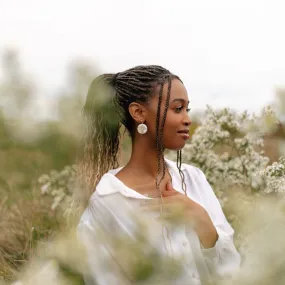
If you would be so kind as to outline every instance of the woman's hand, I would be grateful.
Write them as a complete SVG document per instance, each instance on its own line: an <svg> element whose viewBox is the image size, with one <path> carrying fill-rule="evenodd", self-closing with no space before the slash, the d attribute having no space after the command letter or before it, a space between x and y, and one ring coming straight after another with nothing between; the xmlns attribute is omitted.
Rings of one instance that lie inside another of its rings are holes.
<svg viewBox="0 0 285 285"><path fill-rule="evenodd" d="M155 210L161 210L161 205L163 202L163 209L172 209L176 206L183 212L183 216L191 223L192 223L201 243L204 248L210 248L215 246L218 236L216 229L211 220L206 210L202 206L183 194L174 189L170 181L166 184L166 189L161 192L163 201L159 198L148 200L147 204L150 209Z"/></svg>

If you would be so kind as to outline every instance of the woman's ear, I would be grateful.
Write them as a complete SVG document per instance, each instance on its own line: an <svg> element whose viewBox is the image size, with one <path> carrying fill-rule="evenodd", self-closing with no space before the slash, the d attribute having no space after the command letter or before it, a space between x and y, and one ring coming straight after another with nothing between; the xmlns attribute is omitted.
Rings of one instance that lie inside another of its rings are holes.
<svg viewBox="0 0 285 285"><path fill-rule="evenodd" d="M147 112L146 107L141 104L140 104L136 102L132 102L129 106L129 112L132 118L138 123L144 122L146 119Z"/></svg>

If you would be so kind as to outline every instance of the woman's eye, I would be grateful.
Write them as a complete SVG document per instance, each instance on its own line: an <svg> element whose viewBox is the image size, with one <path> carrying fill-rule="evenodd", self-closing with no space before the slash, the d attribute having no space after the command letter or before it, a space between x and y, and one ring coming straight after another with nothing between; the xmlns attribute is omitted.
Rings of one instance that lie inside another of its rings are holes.
<svg viewBox="0 0 285 285"><path fill-rule="evenodd" d="M181 112L184 107L182 106L180 107L175 108L176 112L179 112L177 113ZM191 108L187 108L186 111L187 113L190 112Z"/></svg>
<svg viewBox="0 0 285 285"><path fill-rule="evenodd" d="M176 112L180 112L183 108L183 106L175 108Z"/></svg>

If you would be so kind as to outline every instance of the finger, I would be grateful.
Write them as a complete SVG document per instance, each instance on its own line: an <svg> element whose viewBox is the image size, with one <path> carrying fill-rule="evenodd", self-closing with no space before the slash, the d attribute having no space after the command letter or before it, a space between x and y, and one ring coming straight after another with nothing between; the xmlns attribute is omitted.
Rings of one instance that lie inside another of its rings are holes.
<svg viewBox="0 0 285 285"><path fill-rule="evenodd" d="M166 191L162 191L162 197L166 197L173 196L178 194L178 192L174 190L175 191L171 190L164 190Z"/></svg>
<svg viewBox="0 0 285 285"><path fill-rule="evenodd" d="M169 191L174 191L172 190L177 191L173 188L171 180L169 180L166 185L166 190Z"/></svg>
<svg viewBox="0 0 285 285"><path fill-rule="evenodd" d="M162 191L162 196L164 196L164 197L176 195L179 192L173 188L171 181L168 181L166 185L166 187L164 191Z"/></svg>

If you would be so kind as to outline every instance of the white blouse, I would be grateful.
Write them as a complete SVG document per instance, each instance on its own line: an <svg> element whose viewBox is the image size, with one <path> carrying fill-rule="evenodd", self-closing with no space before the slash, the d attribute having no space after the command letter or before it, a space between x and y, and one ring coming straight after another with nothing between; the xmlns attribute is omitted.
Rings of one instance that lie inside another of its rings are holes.
<svg viewBox="0 0 285 285"><path fill-rule="evenodd" d="M185 266L183 274L176 280L171 280L169 284L206 284L211 283L212 278L228 278L238 272L240 266L241 258L234 245L233 240L234 231L226 219L219 202L207 180L203 172L199 169L193 166L183 163L181 168L185 177L186 189L188 197L198 203L206 209L218 233L218 239L214 247L209 249L204 249L200 244L197 234L190 229L184 228L175 233L170 233L170 238L168 243L161 242L164 237L160 237L159 242L155 245L161 248L162 251L171 252L174 256L183 258ZM86 247L87 251L90 274L84 276L85 284L113 285L122 284L116 273L100 260L111 256L106 247L95 244L94 239L89 237L96 235L98 226L104 228L106 232L112 235L117 229L131 235L134 226L130 219L130 211L138 208L143 199L151 199L129 188L114 175L123 167L111 170L102 177L90 199L89 204L83 214L77 227L78 237ZM184 193L181 186L181 178L175 162L165 159L170 174L172 178L172 186L179 192ZM154 219L156 216L151 214L150 217ZM112 221L112 226L110 229L110 221ZM161 234L164 235L163 229Z"/></svg>

